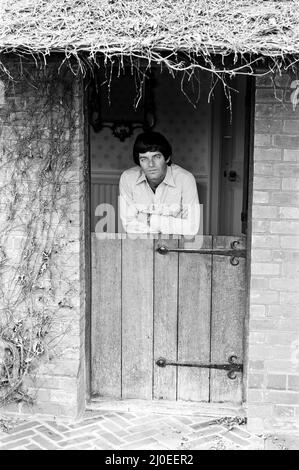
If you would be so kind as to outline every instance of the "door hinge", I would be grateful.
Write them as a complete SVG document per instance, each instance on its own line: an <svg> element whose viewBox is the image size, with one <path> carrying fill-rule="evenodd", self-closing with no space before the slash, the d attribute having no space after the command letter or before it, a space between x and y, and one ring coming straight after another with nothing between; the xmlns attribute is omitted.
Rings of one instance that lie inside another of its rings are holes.
<svg viewBox="0 0 299 470"><path fill-rule="evenodd" d="M241 222L247 222L247 212L241 212Z"/></svg>
<svg viewBox="0 0 299 470"><path fill-rule="evenodd" d="M246 258L246 249L239 249L236 247L240 244L240 240L236 240L231 243L231 249L224 249L220 248L216 249L196 249L174 248L169 248L163 245L157 248L157 252L163 255L165 255L170 252L206 254L225 256L230 256L230 262L233 266L237 266L239 263L239 257Z"/></svg>
<svg viewBox="0 0 299 470"><path fill-rule="evenodd" d="M238 358L234 355L231 355L228 359L228 363L194 362L179 362L168 360L162 357L161 357L156 361L156 365L163 368L167 366L193 367L213 369L224 370L228 371L227 374L228 378L232 380L236 379L236 372L243 372L243 364L237 362Z"/></svg>

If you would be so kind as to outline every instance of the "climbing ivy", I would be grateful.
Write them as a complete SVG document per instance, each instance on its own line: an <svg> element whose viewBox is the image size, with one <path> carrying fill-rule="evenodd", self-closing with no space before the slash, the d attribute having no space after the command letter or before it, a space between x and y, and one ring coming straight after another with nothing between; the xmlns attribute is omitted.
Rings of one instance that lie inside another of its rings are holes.
<svg viewBox="0 0 299 470"><path fill-rule="evenodd" d="M67 235L70 231L78 211L76 195L78 188L78 168L73 160L74 149L77 144L78 113L75 107L75 80L62 70L58 71L53 67L39 68L31 67L16 67L14 74L9 77L5 74L0 78L4 84L5 95L0 112L0 322L0 404L19 400L33 401L25 385L25 377L36 369L42 356L50 357L59 339L65 332L56 317L59 309L70 311L73 307L71 300L73 292L72 281L66 278L60 258L69 242Z"/></svg>

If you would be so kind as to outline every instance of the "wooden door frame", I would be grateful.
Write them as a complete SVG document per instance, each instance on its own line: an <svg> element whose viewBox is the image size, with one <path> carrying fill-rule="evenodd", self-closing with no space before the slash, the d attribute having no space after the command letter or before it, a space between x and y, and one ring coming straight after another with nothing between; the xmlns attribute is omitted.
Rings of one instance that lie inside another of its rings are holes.
<svg viewBox="0 0 299 470"><path fill-rule="evenodd" d="M83 225L82 229L85 242L84 265L85 269L84 274L84 287L86 299L85 306L84 351L85 349L85 389L84 394L88 402L91 398L91 295L92 275L91 270L92 266L91 253L91 213L90 209L91 205L91 176L90 153L90 136L89 113L89 85L91 78L88 73L82 81L83 83L83 115L84 137L84 152L82 166L83 164L85 179L84 184L86 195L84 203L85 207L85 213L83 219Z"/></svg>
<svg viewBox="0 0 299 470"><path fill-rule="evenodd" d="M248 390L247 383L248 379L249 337L249 326L250 304L250 290L251 268L251 254L252 232L252 217L253 195L254 158L254 139L255 131L254 127L255 113L255 98L256 84L255 77L248 77L247 85L246 108L248 107L248 124L245 131L245 145L247 145L247 158L244 158L244 176L246 171L248 175L247 180L247 193L246 210L247 212L246 229L246 298L243 342L244 348L243 384L243 402L246 403ZM245 208L243 204L243 212Z"/></svg>
<svg viewBox="0 0 299 470"><path fill-rule="evenodd" d="M222 118L221 114L216 111L216 102L222 101L222 95L221 84L215 87L214 98L212 104L212 129L210 139L211 137L211 150L210 173L210 189L209 187L210 195L210 221L208 229L208 233L218 234L219 224L219 220L220 190L220 186L221 154L221 143L220 138L214 139L213 136L221 136Z"/></svg>
<svg viewBox="0 0 299 470"><path fill-rule="evenodd" d="M84 183L88 196L85 201L85 213L83 219L83 225L82 229L84 233L85 245L84 263L85 267L84 278L84 286L86 298L85 325L85 357L86 389L85 391L87 402L91 401L91 263L91 242L90 229L91 221L90 212L91 190L90 153L90 129L88 116L89 116L89 85L90 77L87 76L83 81L83 115L84 137L84 151L83 160L85 179ZM247 393L247 373L249 318L249 296L251 233L252 233L251 224L252 191L253 171L254 112L255 96L255 85L254 81L250 76L251 84L249 130L248 144L249 146L248 159L246 164L248 169L248 214L247 237L247 254L246 307L244 329L244 346L243 391L243 403L246 403ZM212 111L212 123L211 142L210 185L209 203L210 207L209 232L218 231L218 213L220 192L219 189L220 165L220 139L213 139L215 132L220 130L221 126L221 119L218 113L215 112L215 107L213 104ZM210 408L216 409L218 405L214 403L208 404L198 402L194 405L197 410ZM214 102L221 97L221 91L218 87L215 91ZM219 410L224 409L228 410L225 404L219 404ZM176 411L178 405L173 401L173 407ZM169 407L169 403L164 406Z"/></svg>

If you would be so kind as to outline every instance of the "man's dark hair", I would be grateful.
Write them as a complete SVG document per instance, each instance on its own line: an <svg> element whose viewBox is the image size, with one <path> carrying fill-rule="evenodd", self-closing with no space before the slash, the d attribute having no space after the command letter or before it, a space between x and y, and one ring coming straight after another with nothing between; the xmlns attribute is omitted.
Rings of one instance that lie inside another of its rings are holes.
<svg viewBox="0 0 299 470"><path fill-rule="evenodd" d="M133 149L133 157L135 164L140 165L139 158L139 153L145 153L149 151L157 151L161 152L166 161L172 154L172 149L170 144L166 138L162 134L155 132L148 131L138 135L135 141ZM171 166L171 157L167 165Z"/></svg>

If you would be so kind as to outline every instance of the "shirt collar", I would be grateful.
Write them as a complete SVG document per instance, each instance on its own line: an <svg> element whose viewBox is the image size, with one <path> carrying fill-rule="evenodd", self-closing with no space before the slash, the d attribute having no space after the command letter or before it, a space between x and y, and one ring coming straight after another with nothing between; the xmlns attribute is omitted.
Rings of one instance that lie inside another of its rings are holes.
<svg viewBox="0 0 299 470"><path fill-rule="evenodd" d="M176 186L173 176L172 167L172 165L168 166L167 167L167 171L165 177L163 181L164 183L174 187Z"/></svg>
<svg viewBox="0 0 299 470"><path fill-rule="evenodd" d="M171 166L167 166L167 169L165 177L163 181L162 182L170 186L171 186L175 187L176 185L174 181L172 170ZM136 181L136 184L138 184L144 181L147 181L146 178L145 174L141 168L140 167L140 172Z"/></svg>

